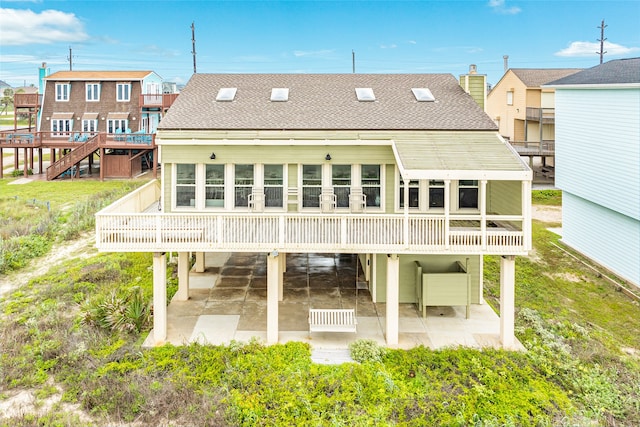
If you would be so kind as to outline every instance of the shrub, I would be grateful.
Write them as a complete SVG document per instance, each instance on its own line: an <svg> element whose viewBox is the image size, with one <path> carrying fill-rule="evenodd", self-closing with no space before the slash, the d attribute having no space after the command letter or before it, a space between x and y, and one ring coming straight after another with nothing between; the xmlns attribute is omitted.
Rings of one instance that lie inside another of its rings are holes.
<svg viewBox="0 0 640 427"><path fill-rule="evenodd" d="M145 329L148 325L150 320L150 306L139 287L134 287L129 294L119 295L115 290L104 296L100 296L92 300L86 302L81 309L81 322L86 325L91 325L113 331L132 333L138 333Z"/></svg>
<svg viewBox="0 0 640 427"><path fill-rule="evenodd" d="M371 339L359 339L349 344L349 348L351 356L354 360L361 363L366 362L381 362L386 353L386 348L381 346L375 341Z"/></svg>

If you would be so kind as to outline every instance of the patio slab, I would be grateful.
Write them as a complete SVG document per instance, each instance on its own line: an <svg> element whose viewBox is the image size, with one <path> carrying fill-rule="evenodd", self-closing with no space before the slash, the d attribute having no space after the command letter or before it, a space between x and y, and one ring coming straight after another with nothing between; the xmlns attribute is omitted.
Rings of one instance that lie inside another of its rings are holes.
<svg viewBox="0 0 640 427"><path fill-rule="evenodd" d="M284 275L283 301L279 302L279 342L298 341L309 343L313 349L347 349L350 342L359 339L372 339L385 346L385 321L386 303L373 303L368 288L356 290L355 256L326 254L287 254L287 270ZM266 278L255 273L266 272L266 258L261 254L206 254L205 255L205 273L190 272L189 301L172 301L168 308L167 341L177 346L194 341L218 345L229 344L232 340L246 342L254 338L266 343ZM438 348L457 346L500 348L500 324L498 315L486 304L472 304L469 320L465 318L465 307L427 307L425 318L415 304L400 304L398 348L408 348L419 346ZM308 332L308 308L355 308L357 296L357 333ZM153 346L151 332L144 345ZM524 349L517 340L517 348Z"/></svg>

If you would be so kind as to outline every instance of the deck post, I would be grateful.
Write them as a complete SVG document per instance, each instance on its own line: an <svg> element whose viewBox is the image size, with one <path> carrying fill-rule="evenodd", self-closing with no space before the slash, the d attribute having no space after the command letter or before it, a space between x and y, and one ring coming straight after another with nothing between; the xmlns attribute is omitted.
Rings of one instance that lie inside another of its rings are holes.
<svg viewBox="0 0 640 427"><path fill-rule="evenodd" d="M286 254L284 253L280 253L279 259L279 263L278 286L278 301L282 302L283 300L283 289L284 279L283 275L286 270Z"/></svg>
<svg viewBox="0 0 640 427"><path fill-rule="evenodd" d="M195 260L195 268L194 272L201 273L205 271L205 259L204 252L196 252L195 255L196 259Z"/></svg>
<svg viewBox="0 0 640 427"><path fill-rule="evenodd" d="M513 348L515 343L514 328L515 317L514 313L515 309L515 256L502 256L500 259L500 338L503 348L508 349Z"/></svg>
<svg viewBox="0 0 640 427"><path fill-rule="evenodd" d="M23 166L24 164L23 170L25 179L26 178L28 178L29 157L28 154L28 148L24 148L24 161Z"/></svg>
<svg viewBox="0 0 640 427"><path fill-rule="evenodd" d="M399 314L399 258L397 254L392 254L387 256L386 305L386 342L388 347L394 348L398 346Z"/></svg>
<svg viewBox="0 0 640 427"><path fill-rule="evenodd" d="M100 161L99 167L100 181L104 181L104 177L105 165L106 164L105 159L105 151L104 147L100 147Z"/></svg>
<svg viewBox="0 0 640 427"><path fill-rule="evenodd" d="M166 258L164 252L157 252L153 254L153 339L156 346L164 344L167 336L167 311L166 270Z"/></svg>
<svg viewBox="0 0 640 427"><path fill-rule="evenodd" d="M274 344L278 342L279 333L278 328L278 310L280 271L280 261L278 257L278 252L274 250L268 254L267 259L267 344Z"/></svg>
<svg viewBox="0 0 640 427"><path fill-rule="evenodd" d="M178 252L178 289L174 297L175 300L180 301L184 301L188 300L189 296L189 279L190 261L189 252Z"/></svg>

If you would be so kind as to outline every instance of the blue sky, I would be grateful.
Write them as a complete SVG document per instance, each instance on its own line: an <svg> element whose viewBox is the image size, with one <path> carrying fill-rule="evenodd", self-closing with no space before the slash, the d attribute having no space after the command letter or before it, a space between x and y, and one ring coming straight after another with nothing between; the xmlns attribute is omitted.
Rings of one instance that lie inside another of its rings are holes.
<svg viewBox="0 0 640 427"><path fill-rule="evenodd" d="M72 0L60 1L38 0L30 1L0 0L0 79L14 86L37 84L38 67L45 61L52 72L69 69L68 55L72 48L73 70L153 70L166 80L185 84L193 72L191 24L195 23L197 72L205 73L352 73L352 52L357 73L450 73L456 76L467 72L470 64L476 64L479 73L486 74L490 83L495 84L503 74L503 55L508 55L511 68L587 68L599 64L599 24L605 18L605 60L640 56L640 0L610 1L469 0L465 1L217 1L211 0L189 1L148 0L116 1Z"/></svg>

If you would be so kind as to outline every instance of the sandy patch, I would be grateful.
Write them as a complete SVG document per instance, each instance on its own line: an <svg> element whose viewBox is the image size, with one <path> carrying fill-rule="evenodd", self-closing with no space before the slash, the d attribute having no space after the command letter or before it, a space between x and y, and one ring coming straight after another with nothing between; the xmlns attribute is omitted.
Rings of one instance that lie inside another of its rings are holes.
<svg viewBox="0 0 640 427"><path fill-rule="evenodd" d="M559 206L532 205L532 218L543 222L552 223L562 223L562 208L563 207Z"/></svg>

